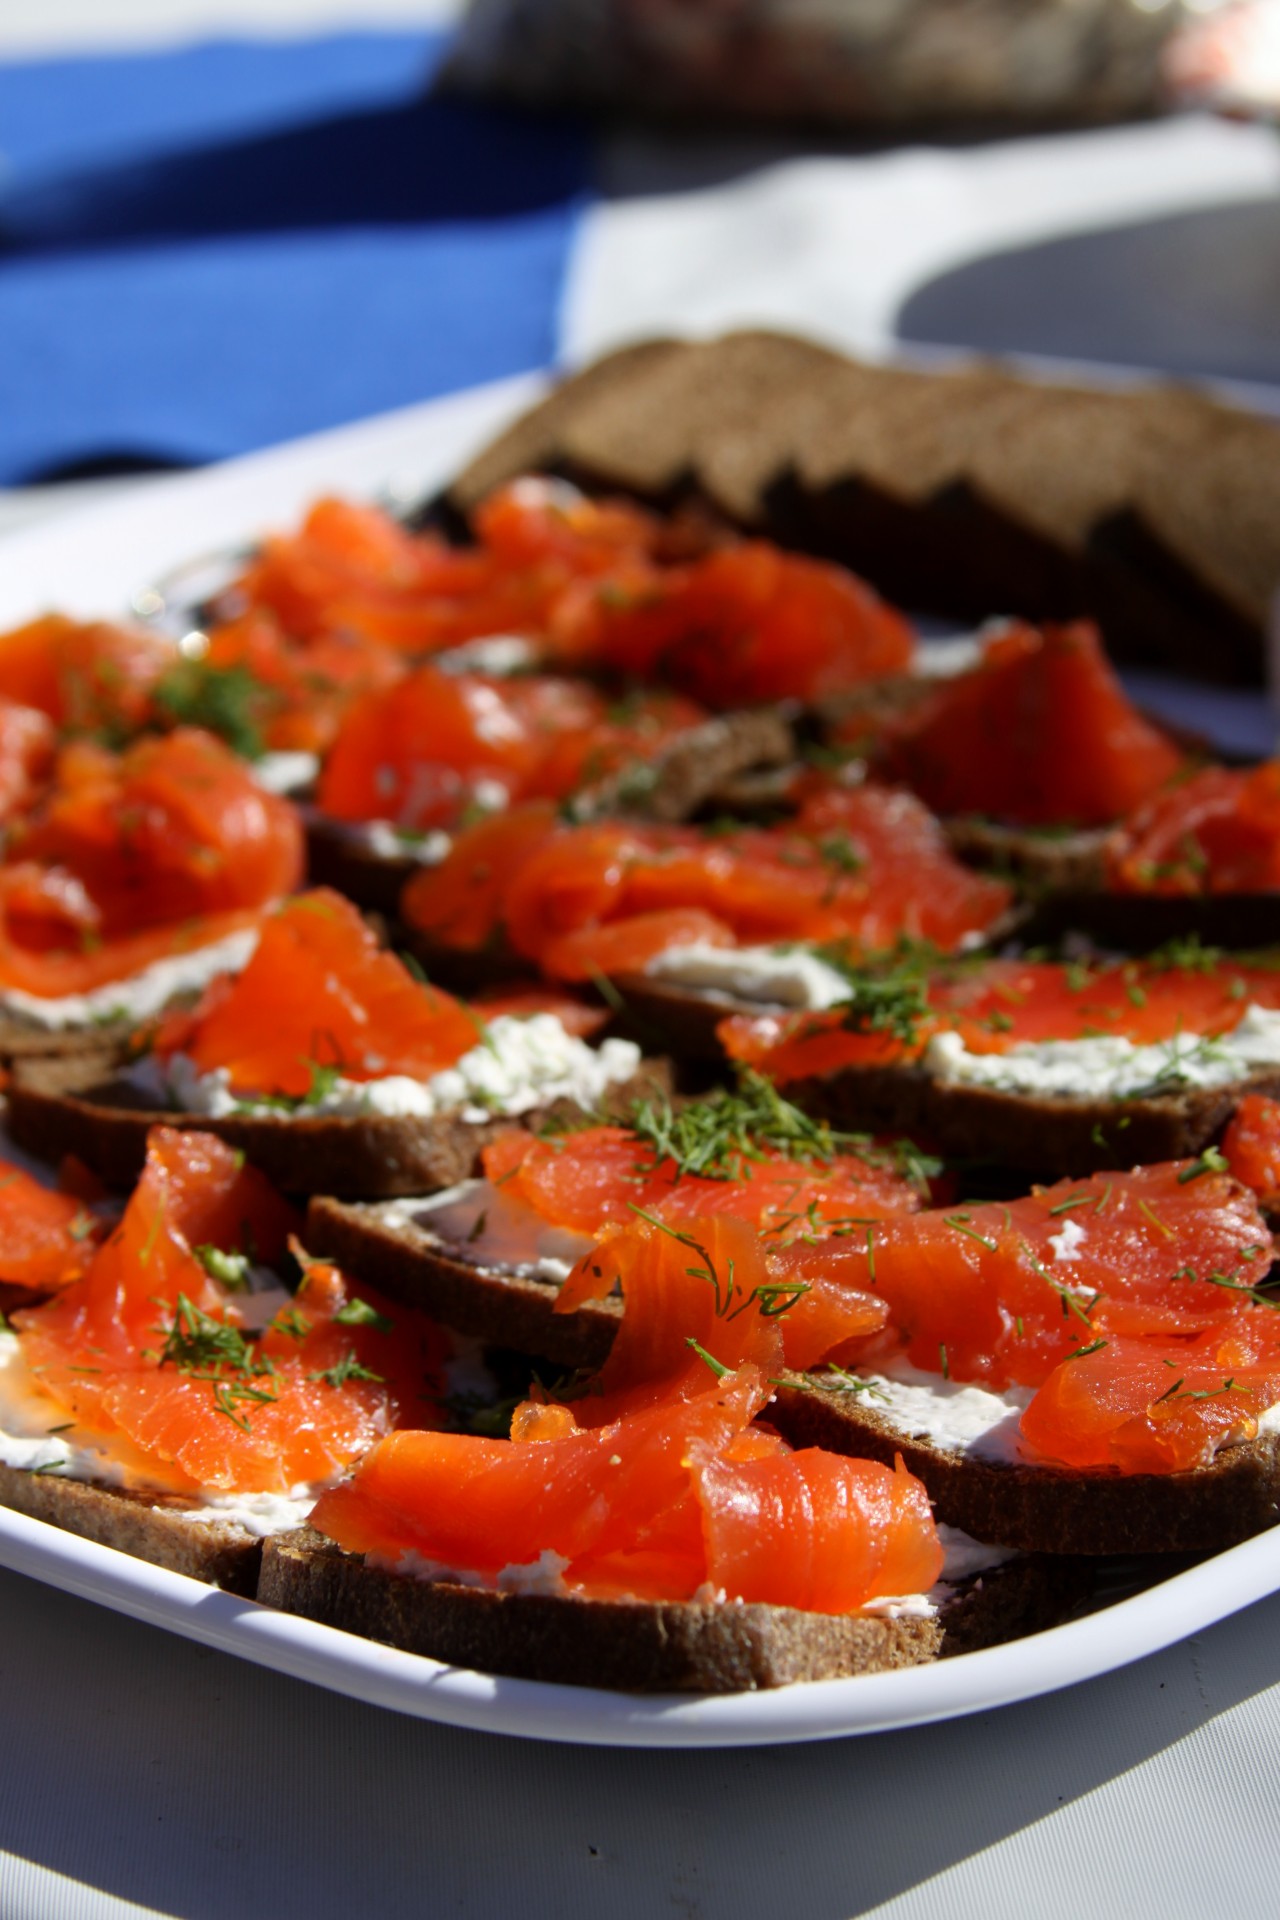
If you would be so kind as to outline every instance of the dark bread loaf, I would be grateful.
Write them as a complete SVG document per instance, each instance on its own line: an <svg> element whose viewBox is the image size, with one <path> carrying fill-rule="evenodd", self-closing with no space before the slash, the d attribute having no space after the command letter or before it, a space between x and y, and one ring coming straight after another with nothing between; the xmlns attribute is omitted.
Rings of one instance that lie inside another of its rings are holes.
<svg viewBox="0 0 1280 1920"><path fill-rule="evenodd" d="M816 1614L762 1604L612 1601L494 1591L379 1570L308 1530L271 1538L264 1552L257 1598L265 1604L452 1665L536 1680L633 1692L730 1693L902 1668L1038 1630L1065 1616L1083 1592L1079 1569L1074 1563L1018 1558L957 1589L935 1617Z"/></svg>
<svg viewBox="0 0 1280 1920"><path fill-rule="evenodd" d="M193 1520L185 1516L199 1504L195 1496L146 1494L0 1464L0 1505L172 1571L251 1597L257 1589L262 1540L229 1519Z"/></svg>
<svg viewBox="0 0 1280 1920"><path fill-rule="evenodd" d="M896 1456L926 1485L937 1519L983 1540L1049 1554L1102 1555L1214 1551L1236 1544L1280 1521L1280 1439L1273 1435L1222 1448L1208 1467L1171 1474L1126 1474L983 1460L912 1435L909 1416L893 1417L859 1395L814 1386L780 1388L770 1410L771 1421L794 1446L812 1446L892 1464Z"/></svg>
<svg viewBox="0 0 1280 1920"><path fill-rule="evenodd" d="M499 486L526 472L555 470L559 463L564 427L578 409L616 384L625 388L668 359L683 356L690 350L684 343L658 340L644 342L616 351L566 380L475 456L449 486L448 503L465 514Z"/></svg>
<svg viewBox="0 0 1280 1920"><path fill-rule="evenodd" d="M472 505L490 487L534 466L665 502L695 489L745 528L848 564L902 605L968 620L1006 611L1035 619L1096 616L1118 655L1221 680L1259 683L1263 678L1266 604L1280 576L1280 428L1202 394L1164 384L1090 390L1027 380L993 364L946 371L858 364L801 339L747 332L697 346L660 342L624 349L573 377L469 466L451 491L455 504Z"/></svg>
<svg viewBox="0 0 1280 1920"><path fill-rule="evenodd" d="M97 1055L17 1064L9 1088L8 1121L13 1139L27 1150L56 1163L66 1154L74 1154L111 1186L127 1189L143 1170L149 1128L159 1125L213 1133L238 1149L281 1191L297 1196L320 1192L355 1198L422 1194L451 1186L473 1173L481 1149L515 1121L506 1117L472 1123L456 1111L425 1117L368 1114L345 1116L236 1114L220 1117L170 1111L150 1103L121 1073L119 1055ZM669 1082L665 1063L654 1061L611 1092L604 1105L622 1107ZM569 1102L519 1116L520 1121L535 1124L556 1112L578 1111Z"/></svg>

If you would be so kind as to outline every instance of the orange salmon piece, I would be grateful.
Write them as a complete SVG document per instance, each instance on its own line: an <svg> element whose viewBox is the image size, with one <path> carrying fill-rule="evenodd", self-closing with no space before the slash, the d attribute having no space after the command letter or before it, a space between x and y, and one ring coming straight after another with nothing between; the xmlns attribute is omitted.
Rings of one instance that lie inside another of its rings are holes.
<svg viewBox="0 0 1280 1920"><path fill-rule="evenodd" d="M835 1615L850 1612L874 1598L930 1591L942 1572L944 1558L925 1489L898 1460L893 1470L873 1462L840 1457L815 1448L751 1462L713 1461L701 1469L698 1486L706 1533L708 1581L728 1596Z"/></svg>
<svg viewBox="0 0 1280 1920"><path fill-rule="evenodd" d="M915 647L911 626L854 574L832 564L784 552L766 541L752 541L715 551L685 568L668 570L665 580L598 606L595 652L616 670L634 675L658 675L711 707L728 708L788 698L812 699L908 667Z"/></svg>
<svg viewBox="0 0 1280 1920"><path fill-rule="evenodd" d="M1264 891L1280 888L1280 762L1272 761L1246 772L1211 766L1150 799L1122 824L1108 848L1107 885L1119 892L1183 895Z"/></svg>
<svg viewBox="0 0 1280 1920"><path fill-rule="evenodd" d="M1280 1397L1280 1334L1273 1309L1258 1308L1206 1328L1192 1341L1172 1343L1110 1337L1095 1350L1059 1365L1045 1381L1022 1416L1021 1433L1045 1457L1077 1468L1159 1473L1190 1470L1208 1464L1221 1443L1256 1436L1258 1415Z"/></svg>
<svg viewBox="0 0 1280 1920"><path fill-rule="evenodd" d="M486 1175L532 1205L545 1220L590 1235L613 1223L630 1224L638 1207L674 1223L722 1212L747 1220L775 1241L845 1226L850 1215L865 1219L917 1208L919 1196L891 1164L833 1151L827 1158L791 1159L774 1147L738 1155L738 1172L730 1178L682 1172L672 1158L655 1158L651 1144L623 1127L594 1127L543 1139L515 1130L483 1152Z"/></svg>
<svg viewBox="0 0 1280 1920"><path fill-rule="evenodd" d="M413 875L401 895L401 915L410 925L440 944L466 951L480 951L493 942L502 928L505 897L512 878L556 832L556 811L550 802L542 801L511 809L460 833L444 862Z"/></svg>
<svg viewBox="0 0 1280 1920"><path fill-rule="evenodd" d="M34 1295L56 1292L80 1277L92 1257L103 1228L76 1196L48 1188L20 1168L0 1160L0 1285Z"/></svg>
<svg viewBox="0 0 1280 1920"><path fill-rule="evenodd" d="M1092 966L997 959L919 978L926 1005L915 1022L915 1039L865 1028L840 1009L814 1014L732 1016L720 1024L719 1035L730 1057L757 1068L781 1084L812 1074L833 1073L842 1067L915 1058L932 1032L957 1032L970 1052L1002 1052L1022 1042L1075 1039L1105 1031L1144 1045L1185 1034L1221 1035L1236 1027L1247 1005L1280 1006L1280 969L1234 961L1224 954L1210 966L1152 966L1139 961Z"/></svg>
<svg viewBox="0 0 1280 1920"><path fill-rule="evenodd" d="M1253 1195L1229 1176L1185 1161L1060 1183L1009 1204L983 1203L886 1219L870 1229L865 1244L853 1239L781 1250L769 1263L779 1280L838 1277L887 1301L893 1346L854 1339L835 1356L855 1365L897 1348L922 1369L996 1386L1039 1386L1054 1365L1100 1336L1192 1337L1234 1311L1243 1311L1270 1258L1270 1237Z"/></svg>
<svg viewBox="0 0 1280 1920"><path fill-rule="evenodd" d="M0 636L0 699L40 710L64 733L130 733L147 722L150 688L175 658L172 643L144 630L120 627L101 622L81 623L53 613Z"/></svg>
<svg viewBox="0 0 1280 1920"><path fill-rule="evenodd" d="M348 1550L393 1557L410 1550L443 1567L479 1573L492 1582L506 1565L528 1566L549 1550L564 1558L569 1585L592 1592L593 1574L603 1570L607 1587L615 1584L625 1563L641 1597L686 1597L705 1579L705 1556L689 1458L696 1443L714 1454L745 1429L769 1391L752 1368L683 1400L662 1402L604 1425L520 1443L455 1434L399 1433L376 1445L349 1480L320 1496L311 1523ZM657 1541L659 1565L642 1563Z"/></svg>
<svg viewBox="0 0 1280 1920"><path fill-rule="evenodd" d="M55 869L77 885L91 904L93 937L108 939L202 915L262 906L298 885L303 869L303 836L295 808L257 785L243 762L211 734L181 728L165 738L144 740L119 757L84 745L63 750L54 789L40 809L13 834L10 860Z"/></svg>
<svg viewBox="0 0 1280 1920"><path fill-rule="evenodd" d="M209 1136L155 1129L144 1175L117 1228L83 1274L50 1303L15 1316L23 1358L43 1389L134 1483L183 1491L288 1491L296 1485L331 1478L391 1426L403 1407L419 1422L430 1417L423 1387L440 1395L448 1342L429 1322L362 1289L357 1302L337 1270L314 1263L294 1299L257 1340L242 1333L249 1296L222 1283L217 1257L247 1252L266 1263L279 1259L295 1216L263 1179L221 1142Z"/></svg>
<svg viewBox="0 0 1280 1920"><path fill-rule="evenodd" d="M339 1067L343 1076L361 1080L398 1073L425 1080L478 1044L477 1018L454 997L416 981L395 955L379 948L371 931L351 902L327 889L317 889L289 900L266 922L254 956L239 977L215 980L192 1013L172 1016L156 1039L158 1053L185 1052L203 1072L225 1067L233 1090L298 1097L310 1090L314 1067Z"/></svg>
<svg viewBox="0 0 1280 1920"><path fill-rule="evenodd" d="M1240 1101L1223 1137L1222 1150L1233 1176L1253 1190L1262 1205L1270 1210L1280 1204L1280 1101L1260 1094L1246 1094Z"/></svg>
<svg viewBox="0 0 1280 1920"><path fill-rule="evenodd" d="M608 823L572 828L548 826L539 844L533 844L505 891L505 922L512 947L557 977L588 979L619 951L618 928L638 922L645 950L630 956L631 967L656 952L651 935L664 929L658 915L699 913L707 921L666 923L667 938L684 938L683 927L726 928L742 943L792 940L849 941L880 948L905 935L948 947L991 923L1008 905L1010 890L958 866L944 846L937 824L909 794L865 788L853 793L819 792L807 802L794 828L707 834L696 829ZM416 880L405 895L406 910L420 927L443 871ZM462 835L452 857L460 868L480 857L481 843Z"/></svg>
<svg viewBox="0 0 1280 1920"><path fill-rule="evenodd" d="M1024 825L1104 825L1126 814L1164 786L1185 764L1180 749L1133 706L1108 661L1096 626L1087 620L1042 629L1016 622L989 642L977 667L943 682L923 704L893 725L885 759L886 772L906 783L940 814L974 813Z"/></svg>

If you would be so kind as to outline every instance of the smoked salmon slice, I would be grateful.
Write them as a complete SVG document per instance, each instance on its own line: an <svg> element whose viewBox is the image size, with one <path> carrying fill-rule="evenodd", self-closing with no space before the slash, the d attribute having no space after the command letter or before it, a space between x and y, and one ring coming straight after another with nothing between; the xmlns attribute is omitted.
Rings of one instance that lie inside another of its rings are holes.
<svg viewBox="0 0 1280 1920"><path fill-rule="evenodd" d="M909 793L867 786L853 791L817 790L788 827L711 833L700 829L605 822L576 828L557 825L549 810L516 809L504 820L463 833L442 865L414 876L401 899L403 915L416 929L443 943L479 948L504 931L512 948L554 978L585 981L614 962L627 926L638 934L629 971L669 945L707 933L721 943L844 940L875 949L906 935L950 947L993 924L1012 898L1006 887L961 867L948 852L934 819Z"/></svg>
<svg viewBox="0 0 1280 1920"><path fill-rule="evenodd" d="M849 1232L887 1214L917 1209L921 1195L893 1151L833 1131L784 1102L769 1083L748 1072L736 1093L725 1089L675 1107L663 1097L637 1103L628 1126L589 1126L542 1135L514 1128L483 1149L484 1172L507 1208L517 1202L554 1225L587 1235L635 1220L637 1209L673 1222L725 1212L748 1220L775 1246L797 1237Z"/></svg>
<svg viewBox="0 0 1280 1920"><path fill-rule="evenodd" d="M904 1470L833 1458L815 1449L795 1454L753 1447L743 1459L733 1451L769 1390L749 1365L683 1400L665 1401L598 1428L565 1430L559 1420L551 1437L492 1442L459 1435L399 1434L379 1443L351 1479L321 1497L311 1522L340 1545L397 1564L407 1554L442 1571L462 1570L491 1584L517 1584L520 1573L546 1569L548 1556L570 1592L596 1597L687 1599L705 1595L837 1613L852 1611L881 1596L928 1590L941 1571L942 1557L923 1488Z"/></svg>
<svg viewBox="0 0 1280 1920"><path fill-rule="evenodd" d="M265 921L257 949L242 973L215 980L192 1011L171 1014L155 1038L155 1051L163 1058L181 1051L203 1073L224 1069L233 1092L300 1100L313 1091L317 1074L340 1072L345 1079L366 1080L398 1073L424 1081L481 1042L484 1028L477 1015L450 995L416 980L397 956L381 948L357 909L341 895L321 888L294 897Z"/></svg>
<svg viewBox="0 0 1280 1920"><path fill-rule="evenodd" d="M1280 887L1280 762L1272 761L1246 771L1211 766L1149 799L1124 821L1108 845L1107 886L1119 892L1183 895L1270 891Z"/></svg>
<svg viewBox="0 0 1280 1920"><path fill-rule="evenodd" d="M81 951L95 943L200 916L260 907L294 888L301 880L304 853L301 826L291 804L257 786L243 762L209 733L181 728L167 737L143 740L120 756L83 743L62 749L53 789L39 809L12 832L6 868L41 869L50 876L42 889L41 912L23 931L13 926L22 906L9 907L10 937L23 946Z"/></svg>
<svg viewBox="0 0 1280 1920"><path fill-rule="evenodd" d="M101 1221L75 1195L46 1186L22 1169L0 1160L0 1294L8 1307L18 1300L56 1292L78 1278L89 1263L104 1229Z"/></svg>
<svg viewBox="0 0 1280 1920"><path fill-rule="evenodd" d="M865 1241L783 1249L768 1262L777 1284L820 1276L871 1289L887 1303L886 1330L832 1349L829 1358L860 1371L892 1370L897 1356L928 1373L998 1391L1015 1386L1034 1389L1021 1423L1022 1436L1045 1459L1084 1469L1169 1472L1206 1464L1220 1445L1255 1435L1259 1414L1280 1396L1280 1308L1261 1288L1272 1260L1272 1239L1252 1194L1221 1169L1221 1157L1213 1149L1199 1159L1058 1184L1006 1205L986 1203L880 1222Z"/></svg>
<svg viewBox="0 0 1280 1920"><path fill-rule="evenodd" d="M440 1370L450 1349L445 1337L419 1316L362 1289L357 1296L336 1269L312 1262L295 1296L253 1292L252 1270L279 1262L296 1217L238 1154L210 1136L155 1129L150 1138L146 1170L118 1225L83 1273L49 1303L17 1313L14 1322L31 1388L47 1397L77 1447L95 1452L129 1483L178 1493L288 1492L332 1478L407 1412L422 1426L443 1390Z"/></svg>
<svg viewBox="0 0 1280 1920"><path fill-rule="evenodd" d="M1026 826L1102 826L1128 813L1166 785L1186 764L1173 742L1133 707L1106 657L1099 632L1090 621L1043 628L1013 622L987 643L978 666L940 684L924 701L890 722L882 756L885 775L904 781L939 814L975 814Z"/></svg>
<svg viewBox="0 0 1280 1920"><path fill-rule="evenodd" d="M918 1059L935 1033L956 1033L970 1053L1003 1053L1020 1044L1114 1036L1142 1046L1169 1042L1189 1034L1217 1038L1236 1028L1249 1005L1280 1008L1280 964L1268 965L1265 956L1233 958L1192 941L1177 942L1168 953L1133 961L961 960L943 964L936 956L900 951L864 968L849 967L849 1004L822 1013L735 1015L720 1024L719 1034L728 1054L783 1084L813 1074L830 1074L844 1067Z"/></svg>
<svg viewBox="0 0 1280 1920"><path fill-rule="evenodd" d="M364 695L348 712L325 762L318 785L317 802L323 813L348 821L388 820L408 832L455 826L472 812L492 813L522 798L563 799L588 782L599 782L625 764L649 758L677 734L705 719L704 709L671 693L640 693L616 703L585 682L543 675L501 677L450 673L426 665L385 690Z"/></svg>

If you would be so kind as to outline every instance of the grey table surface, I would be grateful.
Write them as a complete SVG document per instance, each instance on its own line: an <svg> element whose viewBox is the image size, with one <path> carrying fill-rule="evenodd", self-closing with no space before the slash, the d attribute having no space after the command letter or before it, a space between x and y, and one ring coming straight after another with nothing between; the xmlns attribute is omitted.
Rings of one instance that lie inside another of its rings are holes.
<svg viewBox="0 0 1280 1920"><path fill-rule="evenodd" d="M939 1726L804 1747L718 1753L643 1753L546 1746L442 1728L366 1707L248 1666L6 1573L0 1575L0 1674L7 1734L0 1752L0 1910L6 1919L109 1920L156 1913L225 1920L253 1913L300 1920L358 1912L381 1916L679 1916L726 1920L764 1914L890 1920L1125 1920L1276 1911L1280 1776L1280 1596L1116 1674L1022 1705Z"/></svg>

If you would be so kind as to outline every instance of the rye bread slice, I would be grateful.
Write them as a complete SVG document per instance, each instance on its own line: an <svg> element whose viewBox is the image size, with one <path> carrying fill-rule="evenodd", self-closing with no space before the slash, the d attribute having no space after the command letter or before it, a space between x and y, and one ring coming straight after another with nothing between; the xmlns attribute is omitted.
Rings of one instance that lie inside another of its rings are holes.
<svg viewBox="0 0 1280 1920"><path fill-rule="evenodd" d="M185 1516L197 1503L194 1497L138 1492L0 1464L0 1505L159 1566L251 1598L256 1591L263 1541L232 1520L194 1521Z"/></svg>
<svg viewBox="0 0 1280 1920"><path fill-rule="evenodd" d="M1195 934L1204 944L1238 952L1280 946L1280 892L1223 892L1198 895L1171 895L1110 892L1074 881L1063 888L1046 890L1032 905L1019 933L1028 944L1056 942L1069 933L1081 933L1108 950L1141 955L1173 939Z"/></svg>
<svg viewBox="0 0 1280 1920"><path fill-rule="evenodd" d="M1235 1083L1219 1088L1191 1088L1146 1098L1112 1099L1024 1094L943 1083L914 1064L847 1068L831 1075L787 1082L784 1094L799 1108L839 1128L924 1138L943 1156L984 1161L1024 1171L1046 1180L1196 1156L1220 1134L1244 1093L1280 1094L1280 1067L1260 1069Z"/></svg>
<svg viewBox="0 0 1280 1920"><path fill-rule="evenodd" d="M1080 1563L1037 1556L1017 1558L957 1587L935 1617L817 1614L764 1604L613 1601L493 1591L385 1571L325 1540L308 1528L267 1541L257 1596L262 1603L452 1665L522 1678L632 1692L730 1693L891 1670L992 1645L1054 1624L1072 1611L1087 1590Z"/></svg>
<svg viewBox="0 0 1280 1920"><path fill-rule="evenodd" d="M354 1199L422 1194L453 1186L473 1172L482 1148L514 1122L511 1117L471 1123L455 1111L424 1118L371 1114L350 1117L241 1114L218 1117L171 1111L150 1103L121 1073L119 1055L25 1062L15 1067L9 1089L8 1122L15 1142L55 1164L67 1152L77 1156L110 1186L127 1190L142 1172L149 1129L156 1125L213 1133L241 1151L281 1191L298 1197L321 1192ZM665 1062L654 1061L609 1093L604 1106L620 1108L670 1082ZM572 1103L560 1102L518 1117L521 1123L537 1124L557 1112L577 1112Z"/></svg>
<svg viewBox="0 0 1280 1920"><path fill-rule="evenodd" d="M892 1463L897 1455L927 1488L937 1519L986 1541L1043 1553L1093 1556L1216 1551L1246 1539L1280 1521L1280 1438L1272 1435L1221 1449L1209 1467L1172 1474L1126 1474L982 1460L913 1435L909 1418L894 1418L860 1396L811 1385L806 1388L779 1387L769 1418L789 1442Z"/></svg>
<svg viewBox="0 0 1280 1920"><path fill-rule="evenodd" d="M466 1247L445 1242L405 1207L388 1209L375 1203L347 1203L320 1195L309 1203L306 1232L308 1248L376 1287L390 1297L486 1344L536 1356L571 1370L598 1368L607 1356L621 1320L621 1299L588 1302L571 1314L555 1312L560 1285L526 1268L506 1269L469 1260Z"/></svg>
<svg viewBox="0 0 1280 1920"><path fill-rule="evenodd" d="M820 1615L764 1605L588 1600L577 1597L503 1592L383 1571L305 1529L272 1538L264 1549L257 1598L266 1605L454 1666L542 1681L640 1693L730 1693L912 1666L933 1658L943 1644L943 1629L934 1618Z"/></svg>
<svg viewBox="0 0 1280 1920"><path fill-rule="evenodd" d="M694 816L721 785L750 770L785 765L795 756L795 737L789 717L778 707L720 714L677 735L649 760L633 760L600 782L579 792L571 804L576 819L623 815L675 824ZM427 865L410 851L388 855L365 844L343 823L313 812L307 822L308 885L333 887L365 909L395 918L404 886ZM468 966L466 975L474 985L475 977Z"/></svg>
<svg viewBox="0 0 1280 1920"><path fill-rule="evenodd" d="M367 912L379 913L393 920L397 916L401 894L411 878L424 866L411 852L391 855L364 844L342 824L311 811L306 821L307 887L332 887Z"/></svg>
<svg viewBox="0 0 1280 1920"><path fill-rule="evenodd" d="M446 497L451 506L465 515L499 485L529 472L554 471L560 463L563 429L576 410L617 383L625 388L668 359L681 357L690 350L683 342L658 340L641 342L616 351L572 375L477 454L450 484Z"/></svg>
<svg viewBox="0 0 1280 1920"><path fill-rule="evenodd" d="M1142 1098L1117 1099L1025 1094L944 1082L914 1063L846 1067L832 1074L788 1081L782 1089L793 1105L841 1130L925 1139L943 1156L1000 1164L1048 1179L1196 1156L1220 1135L1245 1093L1280 1095L1280 1067L1262 1067L1237 1082L1217 1088L1188 1088ZM724 1061L716 1029L729 1015L779 1011L710 990L698 991L638 975L619 975L612 984L623 1005L618 1025L680 1059L702 1062Z"/></svg>

